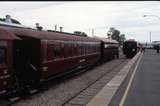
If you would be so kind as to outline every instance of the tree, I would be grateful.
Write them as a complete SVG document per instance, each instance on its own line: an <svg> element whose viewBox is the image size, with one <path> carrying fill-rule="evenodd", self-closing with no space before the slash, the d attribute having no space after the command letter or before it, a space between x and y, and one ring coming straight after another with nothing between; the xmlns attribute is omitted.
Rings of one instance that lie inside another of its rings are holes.
<svg viewBox="0 0 160 106"><path fill-rule="evenodd" d="M119 42L120 42L120 38L119 34L120 36L120 31L116 29L113 27L111 27L107 33L108 37L112 37L111 38L118 41Z"/></svg>
<svg viewBox="0 0 160 106"><path fill-rule="evenodd" d="M126 39L125 34L120 34L120 42L121 46Z"/></svg>
<svg viewBox="0 0 160 106"><path fill-rule="evenodd" d="M78 31L74 31L74 35L75 34L79 36L87 37L88 35L84 32Z"/></svg>
<svg viewBox="0 0 160 106"><path fill-rule="evenodd" d="M5 21L5 19L4 18L0 18L0 21Z"/></svg>

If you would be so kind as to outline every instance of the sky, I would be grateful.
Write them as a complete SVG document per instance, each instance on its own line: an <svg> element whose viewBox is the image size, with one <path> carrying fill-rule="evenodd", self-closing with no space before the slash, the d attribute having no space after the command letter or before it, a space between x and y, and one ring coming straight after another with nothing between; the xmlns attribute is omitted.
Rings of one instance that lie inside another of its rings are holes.
<svg viewBox="0 0 160 106"><path fill-rule="evenodd" d="M113 27L119 30L121 34L125 34L127 39L134 39L140 42L150 42L150 33L151 35L151 41L160 41L160 18L155 16L160 16L160 1L99 1L101 2L95 1L65 1L57 2L59 1L50 2L52 1L42 2L33 1L31 2L15 2L17 1L12 2L0 1L0 18L5 18L6 13L7 14L11 15L12 18L17 19L21 23L26 26L35 27L35 23L39 23L44 29L50 29L54 30L54 26L57 25L59 31L59 27L62 26L64 32L68 32L72 33L75 31L81 31L87 33L87 35L92 37L92 29L94 29L94 36L107 37L107 33L110 27ZM143 15L148 15L147 17L143 17Z"/></svg>

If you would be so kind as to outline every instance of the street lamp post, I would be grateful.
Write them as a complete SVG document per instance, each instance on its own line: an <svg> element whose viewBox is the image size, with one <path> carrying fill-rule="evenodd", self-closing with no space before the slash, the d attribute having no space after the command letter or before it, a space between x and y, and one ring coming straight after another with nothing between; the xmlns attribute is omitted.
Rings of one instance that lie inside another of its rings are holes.
<svg viewBox="0 0 160 106"><path fill-rule="evenodd" d="M149 17L147 16L156 17L159 19L160 19L160 17L156 15L143 15L143 17ZM150 44L151 42L151 31L150 33Z"/></svg>
<svg viewBox="0 0 160 106"><path fill-rule="evenodd" d="M150 44L151 42L151 31L150 33Z"/></svg>

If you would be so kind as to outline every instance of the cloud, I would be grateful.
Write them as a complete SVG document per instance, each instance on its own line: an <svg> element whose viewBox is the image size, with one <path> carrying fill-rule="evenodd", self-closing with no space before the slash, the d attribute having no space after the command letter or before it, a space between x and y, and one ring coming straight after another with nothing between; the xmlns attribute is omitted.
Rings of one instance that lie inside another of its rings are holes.
<svg viewBox="0 0 160 106"><path fill-rule="evenodd" d="M145 17L144 19L143 15L146 14L156 15L160 14L160 8L159 6L160 2L154 1L139 1L141 2L133 1L123 1L117 2L119 1L112 2L114 1L107 1L109 2L104 1L98 2L99 1L92 2L88 1L84 2L72 2L74 1L68 2L69 1L65 2L1 2L0 5L1 5L0 10L1 10L0 14L1 16L5 16L7 14L11 14L12 17L17 19L22 23L25 25L34 27L36 22L38 22L46 29L54 29L54 25L56 24L59 26L57 27L62 26L64 27L64 31L68 32L72 32L76 30L85 31L90 37L91 35L91 29L94 28L95 35L102 36L106 36L106 34L110 27L114 27L118 29L127 36L128 39L133 37L138 40L143 41L147 41L148 38L146 37L149 31L152 31L156 37L155 38L160 40L160 38L158 35L159 28L160 24L160 20L156 19L156 17Z"/></svg>

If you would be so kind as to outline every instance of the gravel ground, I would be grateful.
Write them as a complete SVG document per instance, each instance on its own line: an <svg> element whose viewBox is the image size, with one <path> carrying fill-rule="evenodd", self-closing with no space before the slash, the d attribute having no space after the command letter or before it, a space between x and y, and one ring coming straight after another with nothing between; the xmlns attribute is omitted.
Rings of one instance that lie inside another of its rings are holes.
<svg viewBox="0 0 160 106"><path fill-rule="evenodd" d="M95 68L84 73L82 73L58 84L54 85L53 85L48 89L42 92L36 94L27 98L21 100L13 104L13 106L60 106L64 105L69 106L75 105L77 104L79 106L86 104L110 79L119 71L121 65L121 67L129 60L124 59L124 56L123 58L110 61L111 62L108 62L96 67Z"/></svg>
<svg viewBox="0 0 160 106"><path fill-rule="evenodd" d="M101 90L106 84L107 83L114 77L116 73L118 73L123 66L129 61L127 60L125 60L125 61L116 68L115 68L111 71L103 76L100 80L98 80L93 84L79 94L72 99L68 101L68 102L63 105L65 106L86 106L87 103Z"/></svg>

